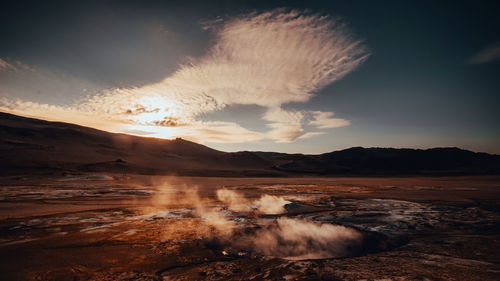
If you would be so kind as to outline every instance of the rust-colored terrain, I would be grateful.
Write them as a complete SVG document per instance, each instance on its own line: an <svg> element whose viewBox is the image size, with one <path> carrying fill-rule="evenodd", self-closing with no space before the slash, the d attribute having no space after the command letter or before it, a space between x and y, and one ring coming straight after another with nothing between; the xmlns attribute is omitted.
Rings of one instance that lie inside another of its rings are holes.
<svg viewBox="0 0 500 281"><path fill-rule="evenodd" d="M44 176L32 177L14 176L1 178L0 223L0 269L2 280L498 280L500 276L500 177L467 177L317 178L207 178L140 176L125 176L121 174L77 174L48 177ZM266 194L272 205L283 209L266 211L263 198ZM220 189L235 196L231 200L220 196Z"/></svg>
<svg viewBox="0 0 500 281"><path fill-rule="evenodd" d="M227 153L181 139L164 140L109 133L66 123L49 122L0 113L0 280L500 280L500 156L451 148L426 149L354 148L317 155L253 152Z"/></svg>

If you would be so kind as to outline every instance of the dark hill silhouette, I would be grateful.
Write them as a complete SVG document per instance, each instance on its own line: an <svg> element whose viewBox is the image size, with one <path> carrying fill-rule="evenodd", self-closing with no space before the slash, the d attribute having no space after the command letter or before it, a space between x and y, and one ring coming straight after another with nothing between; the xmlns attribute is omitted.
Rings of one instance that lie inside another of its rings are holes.
<svg viewBox="0 0 500 281"><path fill-rule="evenodd" d="M153 138L146 138L122 134L116 134L67 123L45 121L17 116L0 112L0 169L3 174L35 172L72 171L88 171L151 174L210 175L279 175L280 172L272 170L273 163L253 154L249 157L245 157L245 153L228 153L219 151L182 139L169 140Z"/></svg>
<svg viewBox="0 0 500 281"><path fill-rule="evenodd" d="M220 151L182 139L168 140L111 133L77 125L58 122L51 122L4 113L0 113L0 173L4 175L33 173L96 172L209 176L277 176L300 175L405 175L428 174L451 175L482 174L500 174L500 156L483 153L477 153L457 148L436 148L424 150L413 149L375 148L354 147L349 149L317 155L289 154L270 152L241 152L229 153Z"/></svg>

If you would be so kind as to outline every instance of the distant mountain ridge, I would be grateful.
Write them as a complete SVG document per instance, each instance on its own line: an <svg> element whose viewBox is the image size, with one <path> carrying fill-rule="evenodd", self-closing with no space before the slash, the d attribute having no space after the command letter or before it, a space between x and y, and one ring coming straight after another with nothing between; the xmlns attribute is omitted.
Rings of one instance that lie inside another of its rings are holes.
<svg viewBox="0 0 500 281"><path fill-rule="evenodd" d="M305 155L297 159L293 159L289 162L275 167L279 170L291 172L307 172L325 174L379 175L430 174L498 174L500 170L500 156L483 153L477 153L453 147L449 148L413 149L371 148L353 147L348 149L326 153L316 156L309 156Z"/></svg>
<svg viewBox="0 0 500 281"><path fill-rule="evenodd" d="M168 140L111 133L68 123L52 122L18 116L0 112L0 175L35 173L96 172L204 176L291 176L314 175L328 176L343 175L443 175L500 174L500 156L484 153L477 153L457 148L407 149L383 148L368 148L356 147L317 155L291 154L271 152L252 152L246 151L230 153L220 151L182 139Z"/></svg>

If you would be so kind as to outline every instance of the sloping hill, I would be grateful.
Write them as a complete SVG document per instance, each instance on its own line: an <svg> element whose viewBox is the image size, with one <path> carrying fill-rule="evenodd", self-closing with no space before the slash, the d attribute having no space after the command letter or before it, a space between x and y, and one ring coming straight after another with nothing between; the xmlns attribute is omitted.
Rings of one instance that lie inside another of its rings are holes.
<svg viewBox="0 0 500 281"><path fill-rule="evenodd" d="M116 134L71 124L56 122L51 122L17 116L0 112L0 170L4 173L44 172L57 171L92 171L151 174L215 175L271 175L280 173L271 169L273 164L262 158L251 153L228 153L219 151L182 139L169 140L153 138L146 138L120 134Z"/></svg>
<svg viewBox="0 0 500 281"><path fill-rule="evenodd" d="M52 122L0 113L0 175L36 173L85 172L105 172L173 175L218 176L267 176L310 175L457 175L480 174L500 174L500 156L483 153L477 153L457 148L436 148L424 150L416 149L373 148L354 147L349 149L317 155L291 154L268 152L241 152L229 153L215 150L205 146L181 139L170 140L140 137L122 134L116 134L67 123Z"/></svg>

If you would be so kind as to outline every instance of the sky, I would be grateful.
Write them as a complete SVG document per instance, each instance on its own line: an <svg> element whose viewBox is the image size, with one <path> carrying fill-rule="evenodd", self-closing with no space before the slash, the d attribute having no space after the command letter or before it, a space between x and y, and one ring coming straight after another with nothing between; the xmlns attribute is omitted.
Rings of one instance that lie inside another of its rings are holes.
<svg viewBox="0 0 500 281"><path fill-rule="evenodd" d="M172 138L181 137L224 151L273 151L293 153L322 153L356 146L412 148L453 147L500 154L500 4L495 1L350 1L12 1L3 4L0 14L0 111L48 120L68 122L108 131L149 137Z"/></svg>

